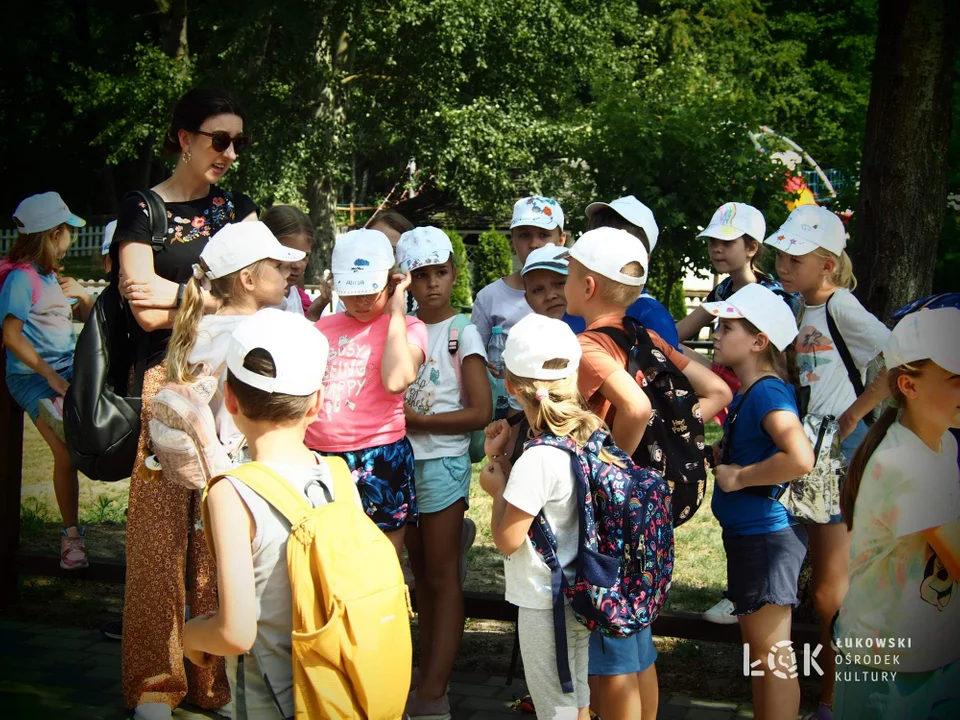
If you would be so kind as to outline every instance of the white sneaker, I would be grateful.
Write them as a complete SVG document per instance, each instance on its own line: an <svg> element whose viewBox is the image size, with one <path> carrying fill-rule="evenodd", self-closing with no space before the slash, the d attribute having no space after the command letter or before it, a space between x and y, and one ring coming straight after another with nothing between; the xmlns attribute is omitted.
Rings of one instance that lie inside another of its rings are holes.
<svg viewBox="0 0 960 720"><path fill-rule="evenodd" d="M703 619L718 624L737 624L738 620L736 616L732 614L735 609L734 605L728 598L723 598L714 606L702 614Z"/></svg>
<svg viewBox="0 0 960 720"><path fill-rule="evenodd" d="M166 720L172 718L172 711L170 707L164 703L145 703L135 707L134 720Z"/></svg>

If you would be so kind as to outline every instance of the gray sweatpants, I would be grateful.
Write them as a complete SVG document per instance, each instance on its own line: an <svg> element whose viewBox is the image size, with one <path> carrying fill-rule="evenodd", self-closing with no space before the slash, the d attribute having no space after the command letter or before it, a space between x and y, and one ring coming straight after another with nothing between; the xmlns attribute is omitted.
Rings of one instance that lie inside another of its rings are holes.
<svg viewBox="0 0 960 720"><path fill-rule="evenodd" d="M576 720L579 708L589 707L588 667L590 631L576 620L570 606L566 603L565 610L568 660L575 691L569 694L563 694L558 676L556 657L556 648L552 610L518 608L518 630L526 683L540 720Z"/></svg>

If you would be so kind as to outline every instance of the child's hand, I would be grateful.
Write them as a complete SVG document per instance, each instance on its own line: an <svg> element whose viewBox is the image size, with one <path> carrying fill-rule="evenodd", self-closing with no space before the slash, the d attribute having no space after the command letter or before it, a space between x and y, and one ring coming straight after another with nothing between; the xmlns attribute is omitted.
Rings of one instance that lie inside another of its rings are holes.
<svg viewBox="0 0 960 720"><path fill-rule="evenodd" d="M710 463L711 467L715 468L721 464L722 460L722 440L719 440L711 446L712 454L712 460Z"/></svg>
<svg viewBox="0 0 960 720"><path fill-rule="evenodd" d="M50 376L46 378L52 390L61 396L65 396L69 387L69 383L60 376L57 372L52 372Z"/></svg>
<svg viewBox="0 0 960 720"><path fill-rule="evenodd" d="M714 476L719 487L725 492L733 492L741 489L744 487L739 480L742 467L738 465L728 464L730 465L722 464L714 467Z"/></svg>
<svg viewBox="0 0 960 720"><path fill-rule="evenodd" d="M409 272L405 275L398 273L392 276L390 280L393 285L393 293L388 302L387 307L388 314L394 314L405 315L405 291L409 288L412 279Z"/></svg>
<svg viewBox="0 0 960 720"><path fill-rule="evenodd" d="M199 624L208 621L216 612L204 615L201 615L191 619L184 625L183 642L183 653L185 658L198 667L204 667L211 666L215 660L215 656L197 649L192 646L193 634Z"/></svg>
<svg viewBox="0 0 960 720"><path fill-rule="evenodd" d="M84 299L90 296L75 278L58 276L58 280L61 290L66 298L71 298Z"/></svg>
<svg viewBox="0 0 960 720"><path fill-rule="evenodd" d="M490 462L482 470L479 477L479 481L482 489L493 498L502 495L506 485L507 479L499 463L494 462Z"/></svg>
<svg viewBox="0 0 960 720"><path fill-rule="evenodd" d="M486 438L484 444L484 451L488 458L505 454L506 448L509 441L510 431L510 427L506 420L499 420L489 424L485 429Z"/></svg>

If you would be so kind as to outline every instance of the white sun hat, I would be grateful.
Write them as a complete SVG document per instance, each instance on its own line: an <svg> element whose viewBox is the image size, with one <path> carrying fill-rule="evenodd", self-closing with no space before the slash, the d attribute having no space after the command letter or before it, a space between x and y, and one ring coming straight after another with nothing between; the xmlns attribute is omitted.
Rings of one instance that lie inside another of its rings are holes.
<svg viewBox="0 0 960 720"><path fill-rule="evenodd" d="M304 258L306 253L282 245L265 224L259 221L244 221L226 225L215 233L201 252L200 256L209 269L206 276L212 279L220 278L242 269L260 260L273 259L282 262L295 262Z"/></svg>
<svg viewBox="0 0 960 720"><path fill-rule="evenodd" d="M386 235L380 231L367 229L358 229L346 233L338 239L334 245L331 262L331 268L336 292L341 296L371 295L381 292L388 284L390 271L395 264L394 249Z"/></svg>
<svg viewBox="0 0 960 720"><path fill-rule="evenodd" d="M960 375L960 309L949 307L931 309L925 309L909 314L899 321L892 331L883 352L886 367L892 368L920 360L929 359L948 372Z"/></svg>
<svg viewBox="0 0 960 720"><path fill-rule="evenodd" d="M648 264L648 254L641 240L625 230L608 227L601 227L585 232L570 249L560 255L561 259L573 258L590 270L616 282L635 287L641 287L645 284ZM633 262L637 262L643 267L643 276L633 277L622 272L623 267Z"/></svg>
<svg viewBox="0 0 960 720"><path fill-rule="evenodd" d="M766 335L779 351L784 351L796 337L799 331L791 308L781 297L757 282L745 286L724 301L705 303L700 306L717 318L726 318L745 319Z"/></svg>
<svg viewBox="0 0 960 720"><path fill-rule="evenodd" d="M823 248L838 256L844 251L846 244L846 230L841 219L828 209L815 205L803 205L793 210L778 231L766 239L766 243L788 254L797 256L809 254L819 248Z"/></svg>
<svg viewBox="0 0 960 720"><path fill-rule="evenodd" d="M64 223L76 227L82 227L86 225L86 221L71 212L59 194L51 191L30 196L20 203L13 215L18 231L23 234L31 234L53 229Z"/></svg>
<svg viewBox="0 0 960 720"><path fill-rule="evenodd" d="M747 204L736 202L728 202L721 206L714 214L709 224L698 236L731 241L746 235L760 243L764 241L766 227L764 217L759 210Z"/></svg>
<svg viewBox="0 0 960 720"><path fill-rule="evenodd" d="M575 334L565 322L536 314L532 312L516 323L508 336L503 354L504 363L509 371L519 377L541 380L557 380L565 378L578 370L582 352ZM566 366L558 369L550 369L543 367L547 362L556 359L568 360Z"/></svg>
<svg viewBox="0 0 960 720"><path fill-rule="evenodd" d="M630 223L642 229L647 237L650 255L656 246L659 234L659 229L652 211L647 206L631 194L614 200L609 203L595 202L588 205L584 211L588 219L601 208L605 207L610 208Z"/></svg>

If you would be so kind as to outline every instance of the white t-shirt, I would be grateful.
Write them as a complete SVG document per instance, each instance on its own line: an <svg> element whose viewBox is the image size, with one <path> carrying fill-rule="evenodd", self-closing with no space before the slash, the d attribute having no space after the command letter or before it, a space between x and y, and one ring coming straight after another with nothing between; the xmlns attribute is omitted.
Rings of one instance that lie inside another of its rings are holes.
<svg viewBox="0 0 960 720"><path fill-rule="evenodd" d="M542 510L558 543L557 556L568 581L573 582L579 543L578 508L575 483L570 454L558 448L546 446L535 446L525 451L513 466L504 494L504 499L518 509L535 516ZM516 551L504 559L505 599L516 606L531 609L549 609L553 607L550 570L527 537Z"/></svg>
<svg viewBox="0 0 960 720"><path fill-rule="evenodd" d="M914 433L897 422L892 425L866 465L855 506L849 567L850 586L841 608L836 630L842 651L848 655L883 655L882 663L858 663L905 672L926 672L960 659L960 586L958 579L950 577L921 532L960 520L960 474L957 463L957 440L948 432L942 437L940 453L932 452ZM861 641L887 639L910 641L910 648L868 649ZM894 666L892 656L897 655L898 664Z"/></svg>
<svg viewBox="0 0 960 720"><path fill-rule="evenodd" d="M250 653L255 656L260 672L267 676L270 685L284 711L284 717L293 717L294 713L291 639L292 623L292 593L286 558L291 527L284 517L255 492L236 479L227 477L247 507L255 523L255 536L251 543L255 585L257 617L257 636ZM314 507L325 505L334 499L333 479L325 461L315 452L318 461L316 466L300 466L266 463L269 468L276 472ZM276 707L269 695L261 690L258 697L248 697L264 683L252 682L247 686L248 704L266 712L250 714L250 717L277 717ZM235 698L236 656L228 658L228 677ZM357 506L363 509L355 484L352 498Z"/></svg>
<svg viewBox="0 0 960 720"><path fill-rule="evenodd" d="M285 299L283 304L280 309L295 313L301 316L305 316L302 300L300 296L298 288L295 285L291 286Z"/></svg>
<svg viewBox="0 0 960 720"><path fill-rule="evenodd" d="M250 316L244 315L205 315L199 323L197 339L188 358L189 364L205 363L212 374L226 361L228 345L233 333L240 323ZM225 367L219 378L219 391L210 401L209 405L215 419L218 437L225 447L232 448L242 436L235 424L233 418L227 410L223 400L223 390L227 376Z"/></svg>
<svg viewBox="0 0 960 720"><path fill-rule="evenodd" d="M838 416L848 409L856 399L856 394L842 359L830 334L826 316L826 305L806 306L800 321L800 330L795 342L801 385L812 387L808 411L813 414ZM838 289L829 302L831 316L865 382L866 367L882 352L891 331L880 321L866 310L848 290Z"/></svg>
<svg viewBox="0 0 960 720"><path fill-rule="evenodd" d="M492 332L492 328L498 325L502 326L504 334L508 334L513 325L527 315L533 312L525 298L524 290L516 290L508 286L504 280L501 279L483 288L477 295L472 310L471 321L476 326L484 346L488 345Z"/></svg>
<svg viewBox="0 0 960 720"><path fill-rule="evenodd" d="M450 329L456 315L439 323L426 325L428 337L426 359L419 369L416 381L406 390L405 401L416 413L423 415L432 415L457 411L463 408L462 391L454 363L455 355L451 355L448 345ZM446 457L461 457L469 451L469 434L432 434L408 429L407 436L413 448L416 461ZM485 359L485 352L477 330L473 325L467 325L459 335L459 345L458 354L461 366L466 358L472 355L478 355Z"/></svg>

